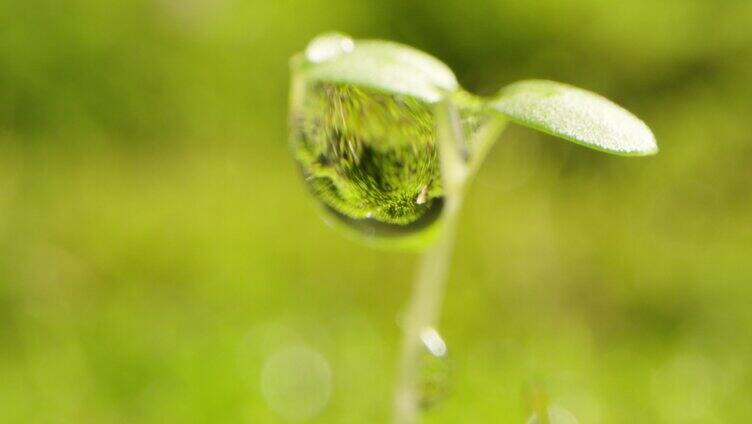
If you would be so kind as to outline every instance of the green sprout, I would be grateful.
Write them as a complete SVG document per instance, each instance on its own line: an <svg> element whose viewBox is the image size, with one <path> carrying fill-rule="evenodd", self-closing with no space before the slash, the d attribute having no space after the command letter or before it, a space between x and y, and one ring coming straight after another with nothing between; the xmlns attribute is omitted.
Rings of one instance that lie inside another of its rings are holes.
<svg viewBox="0 0 752 424"><path fill-rule="evenodd" d="M599 95L558 82L530 79L508 85L492 98L480 98L462 89L450 68L426 53L392 42L376 40L353 40L344 35L331 33L314 38L305 51L293 57L290 108L291 148L309 189L322 206L323 216L331 223L367 243L423 250L423 255L405 317L403 346L397 377L394 420L395 424L413 424L420 419L421 332L435 327L441 306L457 219L468 184L509 121L603 152L626 156L643 156L658 153L657 143L650 129L631 113Z"/></svg>

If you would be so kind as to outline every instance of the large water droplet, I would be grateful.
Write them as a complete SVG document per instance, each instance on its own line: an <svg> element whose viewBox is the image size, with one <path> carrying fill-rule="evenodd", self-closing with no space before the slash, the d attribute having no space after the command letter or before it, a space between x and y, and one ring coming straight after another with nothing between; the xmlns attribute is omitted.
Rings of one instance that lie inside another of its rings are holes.
<svg viewBox="0 0 752 424"><path fill-rule="evenodd" d="M446 343L435 329L431 328L427 328L422 331L420 337L425 349L421 359L418 377L418 398L421 409L428 409L436 405L448 397L451 391L451 367L447 356L448 352Z"/></svg>
<svg viewBox="0 0 752 424"><path fill-rule="evenodd" d="M306 49L305 54L307 60L314 63L320 63L331 59L341 54L348 53L354 49L354 41L350 38L344 35L335 33L329 33L317 37L310 42Z"/></svg>
<svg viewBox="0 0 752 424"><path fill-rule="evenodd" d="M432 236L444 203L442 182L433 106L413 97L382 92L372 89L350 85L308 80L302 75L294 79L290 121L292 127L291 142L294 153L308 186L336 224L342 224L369 238L393 239L416 235ZM476 131L482 120L471 106L460 109L460 117L466 134ZM460 156L466 158L471 153L471 146L460 146L463 150ZM475 106L471 97L456 96L470 105Z"/></svg>
<svg viewBox="0 0 752 424"><path fill-rule="evenodd" d="M366 235L387 237L413 233L430 227L440 215L443 193L435 132L431 106L411 97L387 94L350 85L341 85L312 81L303 83L291 117L293 149L306 181L313 193L337 221L355 229Z"/></svg>

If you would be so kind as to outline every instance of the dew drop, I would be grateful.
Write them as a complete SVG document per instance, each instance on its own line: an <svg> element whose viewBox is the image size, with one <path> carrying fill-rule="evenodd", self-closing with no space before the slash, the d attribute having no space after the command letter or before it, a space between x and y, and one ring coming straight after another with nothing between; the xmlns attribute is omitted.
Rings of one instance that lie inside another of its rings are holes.
<svg viewBox="0 0 752 424"><path fill-rule="evenodd" d="M548 417L547 424L579 424L579 422L575 416L570 412L562 407L553 406L548 408ZM528 419L527 424L543 424L545 420L540 420L538 415L539 414L535 413Z"/></svg>
<svg viewBox="0 0 752 424"><path fill-rule="evenodd" d="M390 93L369 87L306 78L304 69L293 77L290 113L291 138L290 143L306 184L314 196L323 206L324 216L333 226L348 229L368 240L395 240L418 239L416 246L429 242L437 232L444 203L444 196L433 104L402 93ZM324 60L351 48L352 40L340 35L330 35L315 39L306 51L309 61ZM463 105L460 109L460 119L466 134L476 131L482 123L481 103L471 96L456 95ZM460 145L464 158L473 146Z"/></svg>
<svg viewBox="0 0 752 424"><path fill-rule="evenodd" d="M448 357L448 352L446 343L437 331L432 328L427 328L422 331L420 336L424 349L421 359L419 374L419 392L419 404L422 409L429 409L435 406L448 397L451 391L451 369Z"/></svg>
<svg viewBox="0 0 752 424"><path fill-rule="evenodd" d="M339 55L351 52L354 48L354 41L350 38L344 35L335 33L330 33L319 36L312 40L306 48L305 55L308 61L315 63L319 63L327 61Z"/></svg>
<svg viewBox="0 0 752 424"><path fill-rule="evenodd" d="M438 220L443 204L443 194L438 153L431 105L410 97L393 95L351 85L335 84L312 81L303 84L298 107L291 110L292 148L306 183L315 197L322 203L329 216L334 222L356 230L360 234L375 237L396 237L418 233L431 228Z"/></svg>

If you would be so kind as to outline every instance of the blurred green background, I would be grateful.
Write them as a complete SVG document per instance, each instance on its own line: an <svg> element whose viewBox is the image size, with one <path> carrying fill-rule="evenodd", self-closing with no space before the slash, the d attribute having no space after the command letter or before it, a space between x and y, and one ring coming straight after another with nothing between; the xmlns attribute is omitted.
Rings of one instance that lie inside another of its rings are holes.
<svg viewBox="0 0 752 424"><path fill-rule="evenodd" d="M602 93L633 111L653 128L662 150L658 156L639 160L610 157L517 127L508 129L467 196L441 329L449 348L452 395L426 413L427 423L524 423L531 413L526 388L535 387L584 423L736 423L752 421L752 131L752 2L745 0L403 1L81 0L7 0L0 2L0 422L100 423L213 422L281 423L294 418L313 423L387 423L399 335L397 320L409 292L415 256L369 249L347 240L321 222L287 149L288 58L319 33L336 29L360 38L390 38L428 51L451 65L464 87L486 95L515 80L534 77L560 80ZM275 383L284 372L311 375L309 391L288 394Z"/></svg>

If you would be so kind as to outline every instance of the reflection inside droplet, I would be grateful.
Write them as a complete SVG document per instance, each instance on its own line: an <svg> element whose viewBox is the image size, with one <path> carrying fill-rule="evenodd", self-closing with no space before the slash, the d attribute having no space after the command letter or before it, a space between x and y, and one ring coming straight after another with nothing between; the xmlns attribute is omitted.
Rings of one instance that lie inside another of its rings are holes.
<svg viewBox="0 0 752 424"><path fill-rule="evenodd" d="M443 192L433 118L431 106L414 98L386 94L349 85L339 85L306 81L297 96L301 102L291 111L292 146L306 182L315 196L338 222L367 235L389 237L419 232L432 226L440 215L443 199Z"/></svg>
<svg viewBox="0 0 752 424"><path fill-rule="evenodd" d="M284 349L274 353L265 361L261 376L261 390L268 407L284 418L295 421L308 420L318 415L326 406L330 399L332 388L332 375L328 361L317 351L304 346L298 346Z"/></svg>
<svg viewBox="0 0 752 424"><path fill-rule="evenodd" d="M305 51L306 59L314 63L320 63L331 59L341 54L348 53L354 49L354 43L352 39L343 35L334 33L332 34L327 34L317 37L311 41Z"/></svg>

